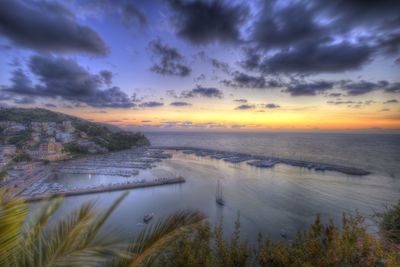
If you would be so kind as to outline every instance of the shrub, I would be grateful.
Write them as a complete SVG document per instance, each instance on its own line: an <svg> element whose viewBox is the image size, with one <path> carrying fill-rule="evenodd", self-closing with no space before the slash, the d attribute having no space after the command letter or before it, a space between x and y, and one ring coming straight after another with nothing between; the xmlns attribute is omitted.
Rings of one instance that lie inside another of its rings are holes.
<svg viewBox="0 0 400 267"><path fill-rule="evenodd" d="M400 244L400 202L399 200L398 204L394 205L385 212L378 215L381 219L380 224L380 228L384 237L391 241L395 243Z"/></svg>

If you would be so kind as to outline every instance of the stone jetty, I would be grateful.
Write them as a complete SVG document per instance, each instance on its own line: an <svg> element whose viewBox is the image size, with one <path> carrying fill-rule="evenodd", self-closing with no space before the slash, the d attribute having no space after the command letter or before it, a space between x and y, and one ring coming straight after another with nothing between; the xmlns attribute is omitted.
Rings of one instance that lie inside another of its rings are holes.
<svg viewBox="0 0 400 267"><path fill-rule="evenodd" d="M65 197L78 195L99 193L104 192L116 191L127 190L138 188L142 188L156 186L176 184L184 183L187 181L182 177L178 177L174 178L159 178L152 181L145 181L141 183L133 183L117 184L113 184L105 186L101 185L96 187L79 189L68 190L60 192L52 193L46 193L25 198L27 202L31 202L43 200L56 197Z"/></svg>

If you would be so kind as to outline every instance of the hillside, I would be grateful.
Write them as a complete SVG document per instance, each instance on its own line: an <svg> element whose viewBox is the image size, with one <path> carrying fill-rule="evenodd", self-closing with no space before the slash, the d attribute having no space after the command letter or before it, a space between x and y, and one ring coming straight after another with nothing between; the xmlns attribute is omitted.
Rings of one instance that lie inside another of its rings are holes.
<svg viewBox="0 0 400 267"><path fill-rule="evenodd" d="M115 126L110 129L110 127L97 123L92 122L76 117L60 113L38 108L29 109L19 108L4 108L0 110L0 122L9 121L26 125L28 125L28 131L30 130L29 125L33 122L48 122L61 123L66 121L70 121L73 127L79 132L87 134L87 139L94 142L110 151L114 151L131 148L133 146L143 146L151 144L146 137L141 133L134 133L120 130Z"/></svg>

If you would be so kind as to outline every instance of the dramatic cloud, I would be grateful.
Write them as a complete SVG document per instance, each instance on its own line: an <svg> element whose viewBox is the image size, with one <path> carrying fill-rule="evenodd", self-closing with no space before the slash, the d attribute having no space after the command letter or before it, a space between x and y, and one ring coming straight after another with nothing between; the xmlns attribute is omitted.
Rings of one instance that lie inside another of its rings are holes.
<svg viewBox="0 0 400 267"><path fill-rule="evenodd" d="M400 19L397 11L400 7L400 2L391 0L378 2L352 1L338 0L340 1L291 1L283 3L282 1L264 1L262 7L250 28L245 57L241 64L245 69L258 71L262 74L278 73L289 74L295 73L304 74L339 72L358 69L371 61L378 55L393 55L398 56L400 49Z"/></svg>
<svg viewBox="0 0 400 267"><path fill-rule="evenodd" d="M400 93L400 82L394 82L396 83L392 83L388 85L385 89L386 92L391 93Z"/></svg>
<svg viewBox="0 0 400 267"><path fill-rule="evenodd" d="M138 8L128 1L122 1L122 4L119 11L122 13L122 22L127 26L129 26L133 24L133 22L138 21L141 26L145 26L147 23L147 19L145 16ZM111 1L113 2L111 3L115 5L115 1Z"/></svg>
<svg viewBox="0 0 400 267"><path fill-rule="evenodd" d="M240 27L246 19L248 12L248 8L243 5L229 5L223 1L218 0L204 1L194 0L196 1L169 0L168 2L174 13L172 20L178 35L194 44L204 44L217 41L222 42L237 42L240 38Z"/></svg>
<svg viewBox="0 0 400 267"><path fill-rule="evenodd" d="M392 100L388 100L383 103L384 104L389 104L398 103L400 102L396 99L390 99Z"/></svg>
<svg viewBox="0 0 400 267"><path fill-rule="evenodd" d="M45 107L50 108L57 108L57 106L53 104L49 103L48 103L44 105Z"/></svg>
<svg viewBox="0 0 400 267"><path fill-rule="evenodd" d="M84 103L90 106L95 107L124 108L135 106L127 95L117 87L109 87L102 89L105 84L101 75L92 74L78 64L73 60L65 59L60 57L46 56L33 56L29 62L29 68L39 81L35 86L29 77L20 69L15 70L11 79L11 86L7 86L3 87L3 91L18 95L37 97L42 97L59 98L70 101Z"/></svg>
<svg viewBox="0 0 400 267"><path fill-rule="evenodd" d="M235 110L243 110L254 109L255 107L255 105L254 105L245 104L241 105L235 108Z"/></svg>
<svg viewBox="0 0 400 267"><path fill-rule="evenodd" d="M350 105L355 104L360 105L364 103L361 101L344 101L338 100L340 101L330 101L326 102L329 104L338 105Z"/></svg>
<svg viewBox="0 0 400 267"><path fill-rule="evenodd" d="M113 76L112 72L111 72L107 70L103 70L99 73L103 79L104 83L108 85L109 87L112 84L112 80Z"/></svg>
<svg viewBox="0 0 400 267"><path fill-rule="evenodd" d="M268 104L267 105L266 103L265 108L270 109L275 109L280 108L280 105L275 104L271 103Z"/></svg>
<svg viewBox="0 0 400 267"><path fill-rule="evenodd" d="M328 94L328 97L338 97L342 96L342 93L332 93Z"/></svg>
<svg viewBox="0 0 400 267"><path fill-rule="evenodd" d="M216 59L210 59L210 61L213 67L226 73L229 73L230 71L230 69L229 64L226 63L218 60Z"/></svg>
<svg viewBox="0 0 400 267"><path fill-rule="evenodd" d="M192 104L187 102L183 102L177 101L179 102L173 102L169 104L172 106L178 107L191 106Z"/></svg>
<svg viewBox="0 0 400 267"><path fill-rule="evenodd" d="M181 95L182 98L205 97L210 98L222 98L223 96L223 92L220 90L216 88L210 87L205 87L197 86L197 87L189 91L183 91Z"/></svg>
<svg viewBox="0 0 400 267"><path fill-rule="evenodd" d="M14 103L17 104L26 105L30 104L34 104L35 103L35 99L34 99L30 97L21 97L23 98L18 98L14 99Z"/></svg>
<svg viewBox="0 0 400 267"><path fill-rule="evenodd" d="M232 101L234 101L235 102L242 103L246 103L249 101L246 99L236 99Z"/></svg>
<svg viewBox="0 0 400 267"><path fill-rule="evenodd" d="M139 107L151 108L154 107L159 107L164 105L163 103L154 101L148 101L150 102L145 102L140 104Z"/></svg>
<svg viewBox="0 0 400 267"><path fill-rule="evenodd" d="M130 0L82 0L77 2L77 6L84 15L95 18L102 17L104 16L108 18L114 15L125 27L129 27L133 25L138 24L141 26L146 26L148 22L146 17L140 9Z"/></svg>
<svg viewBox="0 0 400 267"><path fill-rule="evenodd" d="M283 50L271 56L262 57L261 55L249 54L248 56L242 64L249 69L253 69L265 74L276 73L282 73L286 74L295 73L303 73L307 74L329 72L341 72L343 71L357 69L370 60L372 53L372 49L367 46L358 46L345 42L329 45L325 44L319 45L310 44L298 46L288 50Z"/></svg>
<svg viewBox="0 0 400 267"><path fill-rule="evenodd" d="M227 86L229 86L237 88L244 88L261 89L277 87L281 86L281 85L278 81L274 80L267 80L262 76L257 76L259 77L248 75L239 71L235 71L232 75L232 80L224 80L221 82Z"/></svg>
<svg viewBox="0 0 400 267"><path fill-rule="evenodd" d="M349 82L345 81L340 83L342 83L342 88L348 93L346 94L354 96L357 95L361 95L383 88L385 88L390 84L386 81L380 81L377 83L370 82L362 80L361 81L355 82Z"/></svg>
<svg viewBox="0 0 400 267"><path fill-rule="evenodd" d="M191 71L190 67L183 64L183 57L176 49L160 43L162 42L158 39L149 43L149 47L152 52L159 58L159 62L155 64L151 67L151 70L156 73L164 75L168 75L184 77L190 75Z"/></svg>
<svg viewBox="0 0 400 267"><path fill-rule="evenodd" d="M287 5L283 8L278 8L273 5L274 1L265 1L262 9L259 13L259 17L253 25L251 36L251 40L255 42L258 47L264 48L286 48L296 44L311 40L315 41L322 37L322 36L326 30L315 21L315 12L310 5L306 5L301 2Z"/></svg>
<svg viewBox="0 0 400 267"><path fill-rule="evenodd" d="M39 1L3 0L0 6L0 34L8 39L13 43L19 46L30 48L42 51L69 52L82 52L100 55L104 55L108 53L108 48L100 36L95 31L88 27L78 23L76 18L73 13L57 2Z"/></svg>
<svg viewBox="0 0 400 267"><path fill-rule="evenodd" d="M284 91L289 93L293 96L312 96L324 91L329 90L333 88L335 84L334 82L326 81L303 82L296 81L292 81L287 87Z"/></svg>

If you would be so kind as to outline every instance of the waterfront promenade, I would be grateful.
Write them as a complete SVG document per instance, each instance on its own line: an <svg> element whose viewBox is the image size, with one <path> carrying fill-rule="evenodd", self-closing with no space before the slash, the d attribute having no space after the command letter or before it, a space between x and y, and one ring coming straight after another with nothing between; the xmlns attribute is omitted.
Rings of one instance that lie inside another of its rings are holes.
<svg viewBox="0 0 400 267"><path fill-rule="evenodd" d="M114 191L127 190L138 188L143 188L148 187L165 185L178 184L186 182L185 178L181 177L177 177L175 178L166 178L143 182L144 183L137 183L119 184L113 185L99 186L91 188L77 189L73 189L69 191L58 192L54 193L48 193L25 198L27 202L32 202L57 197L63 197L79 195Z"/></svg>

